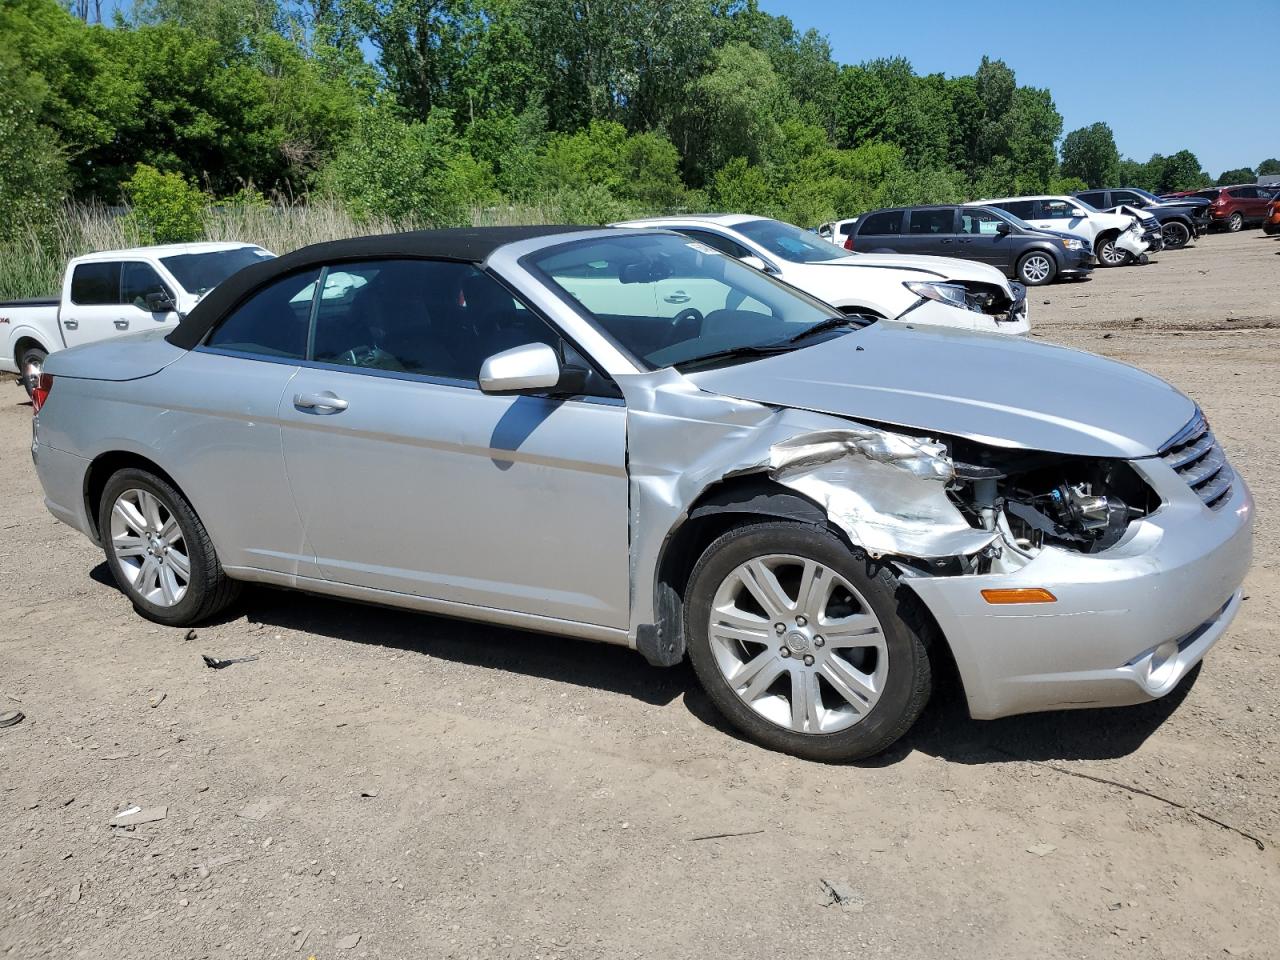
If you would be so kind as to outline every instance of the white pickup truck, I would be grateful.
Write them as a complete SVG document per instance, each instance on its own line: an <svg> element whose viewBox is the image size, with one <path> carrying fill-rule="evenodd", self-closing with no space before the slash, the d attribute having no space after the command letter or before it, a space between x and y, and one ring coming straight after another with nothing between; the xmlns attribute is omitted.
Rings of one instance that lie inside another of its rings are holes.
<svg viewBox="0 0 1280 960"><path fill-rule="evenodd" d="M210 289L243 267L275 255L256 245L232 242L206 242L99 252L71 259L66 269L60 297L0 302L0 370L19 374L22 385L30 392L48 354L69 347L143 331L174 326Z"/></svg>

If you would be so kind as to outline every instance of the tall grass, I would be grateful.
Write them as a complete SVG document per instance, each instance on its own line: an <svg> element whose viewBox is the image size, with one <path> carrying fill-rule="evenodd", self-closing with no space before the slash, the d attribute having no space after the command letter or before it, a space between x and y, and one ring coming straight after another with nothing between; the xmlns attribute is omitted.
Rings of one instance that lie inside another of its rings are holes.
<svg viewBox="0 0 1280 960"><path fill-rule="evenodd" d="M57 295L67 260L86 253L144 245L145 240L126 208L108 208L100 204L68 204L48 223L33 224L17 232L16 239L0 242L0 299ZM340 206L324 198L290 204L213 206L207 211L204 226L204 240L253 242L279 254L317 242L362 235L395 232L429 226L419 222L399 222L377 218L357 221ZM564 209L557 203L472 208L472 225L500 225L558 223L572 221L576 211Z"/></svg>

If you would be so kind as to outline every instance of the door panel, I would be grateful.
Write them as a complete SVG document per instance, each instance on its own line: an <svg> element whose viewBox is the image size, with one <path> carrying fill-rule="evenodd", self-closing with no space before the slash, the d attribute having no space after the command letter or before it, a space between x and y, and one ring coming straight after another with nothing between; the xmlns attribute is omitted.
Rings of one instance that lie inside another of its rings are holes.
<svg viewBox="0 0 1280 960"><path fill-rule="evenodd" d="M280 426L275 416L282 395L297 368L293 364L262 361L210 352L200 348L188 353L158 375L164 380L164 393L171 405L156 417L156 444L164 465L171 472L208 529L224 566L259 568L292 575L298 572L299 561L311 559L302 547L300 525L285 471Z"/></svg>
<svg viewBox="0 0 1280 960"><path fill-rule="evenodd" d="M1014 267L1012 250L1016 247L1012 233L1000 233L998 228L1008 223L991 213L976 208L961 208L959 216L959 230L957 240L965 258L989 264L1004 272L1012 274Z"/></svg>
<svg viewBox="0 0 1280 960"><path fill-rule="evenodd" d="M74 268L67 305L61 316L64 337L68 347L157 328L168 328L176 325L177 316L175 312L153 313L145 308L145 292L165 289L155 269L144 261L103 261L83 263Z"/></svg>
<svg viewBox="0 0 1280 960"><path fill-rule="evenodd" d="M611 402L487 396L475 388L395 375L304 366L281 401L285 457L303 528L321 575L338 582L482 606L625 628L629 598L625 407ZM341 408L294 405L318 395L346 402Z"/></svg>

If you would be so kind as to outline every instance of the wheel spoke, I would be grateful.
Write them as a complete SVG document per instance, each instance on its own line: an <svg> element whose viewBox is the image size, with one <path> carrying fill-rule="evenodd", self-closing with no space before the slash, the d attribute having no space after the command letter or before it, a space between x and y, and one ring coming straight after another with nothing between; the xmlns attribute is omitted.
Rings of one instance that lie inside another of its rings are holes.
<svg viewBox="0 0 1280 960"><path fill-rule="evenodd" d="M820 624L821 634L832 648L856 648L867 647L884 648L884 641L878 619L871 614L855 614L851 616Z"/></svg>
<svg viewBox="0 0 1280 960"><path fill-rule="evenodd" d="M816 623L824 612L833 584L827 568L812 560L805 560L801 581L797 594L797 605L799 610L804 612L812 622Z"/></svg>
<svg viewBox="0 0 1280 960"><path fill-rule="evenodd" d="M171 514L161 527L159 531L159 536L166 541L176 542L181 539L180 532L175 515Z"/></svg>
<svg viewBox="0 0 1280 960"><path fill-rule="evenodd" d="M152 531L159 532L164 525L160 515L160 504L157 498L145 491L139 491L139 497L142 513Z"/></svg>
<svg viewBox="0 0 1280 960"><path fill-rule="evenodd" d="M165 561L168 567L181 578L185 582L190 583L190 563L187 555L171 549L165 556Z"/></svg>
<svg viewBox="0 0 1280 960"><path fill-rule="evenodd" d="M142 536L146 531L146 521L136 506L122 497L117 500L113 508L113 514L117 517L130 529L137 535Z"/></svg>
<svg viewBox="0 0 1280 960"><path fill-rule="evenodd" d="M797 670L792 673L791 694L791 727L798 732L816 732L820 729L822 707L817 674L810 671Z"/></svg>
<svg viewBox="0 0 1280 960"><path fill-rule="evenodd" d="M143 556L147 549L147 542L141 537L125 535L113 538L112 542L115 555L119 559Z"/></svg>
<svg viewBox="0 0 1280 960"><path fill-rule="evenodd" d="M158 567L155 557L147 556L137 571L134 580L134 587L137 591L145 596L155 589L155 583Z"/></svg>
<svg viewBox="0 0 1280 960"><path fill-rule="evenodd" d="M728 681L744 701L750 703L759 698L777 679L785 668L782 660L773 650L765 650L741 666Z"/></svg>
<svg viewBox="0 0 1280 960"><path fill-rule="evenodd" d="M167 563L161 563L158 568L158 581L164 604L171 606L177 602L179 589L173 570Z"/></svg>
<svg viewBox="0 0 1280 960"><path fill-rule="evenodd" d="M860 713L866 712L879 698L879 692L875 687L872 677L857 670L838 657L830 657L822 665L821 672L837 693Z"/></svg>
<svg viewBox="0 0 1280 960"><path fill-rule="evenodd" d="M760 558L749 562L738 569L739 579L770 617L780 618L794 609L794 604L784 591L773 572Z"/></svg>

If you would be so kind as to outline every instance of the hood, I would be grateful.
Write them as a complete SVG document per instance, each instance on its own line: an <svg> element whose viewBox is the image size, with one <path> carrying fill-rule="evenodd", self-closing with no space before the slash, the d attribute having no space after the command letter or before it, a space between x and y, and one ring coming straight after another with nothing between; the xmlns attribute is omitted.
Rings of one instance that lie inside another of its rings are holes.
<svg viewBox="0 0 1280 960"><path fill-rule="evenodd" d="M1146 209L1200 208L1209 206L1211 202L1207 198L1199 197L1183 197L1163 200L1158 204L1153 204Z"/></svg>
<svg viewBox="0 0 1280 960"><path fill-rule="evenodd" d="M1075 350L1006 336L880 323L797 351L686 375L701 389L726 396L968 438L993 445L1086 456L1130 459L1152 456L1195 415L1195 403L1163 381L1134 367Z"/></svg>
<svg viewBox="0 0 1280 960"><path fill-rule="evenodd" d="M173 329L172 325L162 328L82 345L53 353L45 360L44 371L54 376L93 380L125 381L150 376L183 356L186 351L167 342L166 337Z"/></svg>
<svg viewBox="0 0 1280 960"><path fill-rule="evenodd" d="M972 282L993 283L1008 291L1008 280L999 270L987 264L953 258L926 255L855 253L845 258L805 265L819 267L860 266L916 270L931 273L934 277L924 279L940 278Z"/></svg>
<svg viewBox="0 0 1280 960"><path fill-rule="evenodd" d="M1080 236L1069 232L1049 229L1045 228L1033 228L1029 230L1024 230L1022 235L1035 237L1038 236L1047 236L1061 239L1082 240Z"/></svg>

